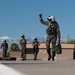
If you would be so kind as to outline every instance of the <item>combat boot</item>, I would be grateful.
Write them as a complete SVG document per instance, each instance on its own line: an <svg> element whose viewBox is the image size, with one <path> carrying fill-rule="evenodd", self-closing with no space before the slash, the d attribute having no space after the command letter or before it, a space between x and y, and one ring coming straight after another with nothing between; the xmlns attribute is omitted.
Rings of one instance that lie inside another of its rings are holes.
<svg viewBox="0 0 75 75"><path fill-rule="evenodd" d="M48 56L48 62L51 58L51 55Z"/></svg>
<svg viewBox="0 0 75 75"><path fill-rule="evenodd" d="M35 52L34 54L34 60L38 59L37 58L37 54Z"/></svg>
<svg viewBox="0 0 75 75"><path fill-rule="evenodd" d="M54 59L55 55L55 51L53 51L52 54L52 61L56 60Z"/></svg>
<svg viewBox="0 0 75 75"><path fill-rule="evenodd" d="M54 61L55 60L53 55L52 57L52 61Z"/></svg>

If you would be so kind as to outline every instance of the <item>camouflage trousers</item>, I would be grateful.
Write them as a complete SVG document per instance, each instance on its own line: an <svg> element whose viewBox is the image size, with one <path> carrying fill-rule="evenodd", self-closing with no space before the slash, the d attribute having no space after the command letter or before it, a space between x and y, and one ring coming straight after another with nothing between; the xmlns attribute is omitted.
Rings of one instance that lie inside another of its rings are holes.
<svg viewBox="0 0 75 75"><path fill-rule="evenodd" d="M26 48L25 47L21 47L21 56L23 60L26 60Z"/></svg>
<svg viewBox="0 0 75 75"><path fill-rule="evenodd" d="M4 61L6 58L7 50L3 50L3 56L2 57Z"/></svg>
<svg viewBox="0 0 75 75"><path fill-rule="evenodd" d="M38 48L33 48L34 58L35 61L37 58L37 57L39 50Z"/></svg>
<svg viewBox="0 0 75 75"><path fill-rule="evenodd" d="M55 50L54 50L56 45L56 39L57 39L56 35L47 35L47 38L46 38L46 49L47 49L48 58L51 58L52 57L54 61L54 57L55 57ZM52 53L51 54L50 43L52 43ZM52 55L51 55L52 54Z"/></svg>

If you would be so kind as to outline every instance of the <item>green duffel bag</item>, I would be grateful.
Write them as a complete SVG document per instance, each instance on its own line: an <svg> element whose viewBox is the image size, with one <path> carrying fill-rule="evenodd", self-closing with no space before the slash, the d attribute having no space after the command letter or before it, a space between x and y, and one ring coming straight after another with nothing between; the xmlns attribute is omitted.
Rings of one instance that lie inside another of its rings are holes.
<svg viewBox="0 0 75 75"><path fill-rule="evenodd" d="M55 53L58 54L62 54L62 52L61 43L60 43L56 45L55 49Z"/></svg>

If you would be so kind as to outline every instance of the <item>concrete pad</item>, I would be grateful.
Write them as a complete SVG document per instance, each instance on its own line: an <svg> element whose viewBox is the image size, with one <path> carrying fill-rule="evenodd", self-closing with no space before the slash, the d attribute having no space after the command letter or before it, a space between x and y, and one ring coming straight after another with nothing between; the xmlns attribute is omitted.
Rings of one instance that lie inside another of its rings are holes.
<svg viewBox="0 0 75 75"><path fill-rule="evenodd" d="M38 60L37 61L31 60L27 60L25 61L1 61L1 63L5 64L7 66L19 71L19 72L29 75L75 75L75 60L60 60L52 61Z"/></svg>

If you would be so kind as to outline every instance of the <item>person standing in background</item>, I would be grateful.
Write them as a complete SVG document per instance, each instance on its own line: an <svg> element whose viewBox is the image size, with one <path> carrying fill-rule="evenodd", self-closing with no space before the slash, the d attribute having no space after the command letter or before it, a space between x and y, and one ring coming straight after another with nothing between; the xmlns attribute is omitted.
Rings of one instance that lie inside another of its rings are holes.
<svg viewBox="0 0 75 75"><path fill-rule="evenodd" d="M21 54L22 60L26 60L26 44L27 42L24 35L22 35L21 38L20 42L21 46Z"/></svg>
<svg viewBox="0 0 75 75"><path fill-rule="evenodd" d="M8 45L7 41L5 40L4 40L1 46L1 47L3 50L3 52L2 59L5 60L7 56L5 55L7 55Z"/></svg>
<svg viewBox="0 0 75 75"><path fill-rule="evenodd" d="M33 44L32 43L33 47L34 59L35 61L37 58L37 56L39 51L39 47L37 46L40 46L39 41L38 43L37 38L35 38Z"/></svg>

